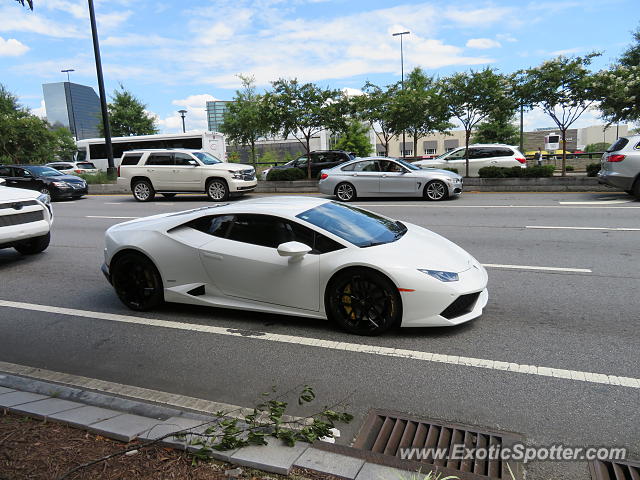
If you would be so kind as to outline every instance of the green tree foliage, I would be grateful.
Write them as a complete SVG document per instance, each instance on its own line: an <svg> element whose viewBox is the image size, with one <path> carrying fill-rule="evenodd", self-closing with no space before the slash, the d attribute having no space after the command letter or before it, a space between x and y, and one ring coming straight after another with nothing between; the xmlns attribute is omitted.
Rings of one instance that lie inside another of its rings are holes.
<svg viewBox="0 0 640 480"><path fill-rule="evenodd" d="M391 102L391 98L396 92L396 88L392 86L384 89L367 81L363 88L364 95L351 98L353 114L364 121L369 123L371 127L374 131L380 144L384 146L385 155L388 155L389 143L394 136L389 127L391 122L390 113L388 106Z"/></svg>
<svg viewBox="0 0 640 480"><path fill-rule="evenodd" d="M237 91L232 102L228 104L220 130L226 135L229 141L237 145L248 145L250 149L252 163L256 166L256 141L261 137L266 136L269 132L269 127L266 118L263 96L256 94L254 82L254 78L245 76L239 75L243 87Z"/></svg>
<svg viewBox="0 0 640 480"><path fill-rule="evenodd" d="M17 102L17 98L0 84L0 163L45 163L61 159L69 159L77 149L70 131L66 128L53 129L46 121L32 114Z"/></svg>
<svg viewBox="0 0 640 480"><path fill-rule="evenodd" d="M561 56L543 63L539 66L525 70L522 79L522 90L525 96L534 104L538 105L554 122L561 132L562 140L562 176L566 175L566 131L593 103L597 97L595 76L587 69L593 58L600 54L593 53L583 57L568 58Z"/></svg>
<svg viewBox="0 0 640 480"><path fill-rule="evenodd" d="M404 89L400 84L396 84L392 91L389 106L389 122L388 127L393 134L398 135L405 131L413 137L413 149L415 155L417 151L418 138L437 132L443 132L454 126L448 122L451 116L446 99L442 93L443 84L428 76L419 68L415 68L408 76L404 83Z"/></svg>
<svg viewBox="0 0 640 480"><path fill-rule="evenodd" d="M596 143L590 144L585 147L585 152L588 153L599 153L603 152L609 147L610 143L606 142L600 142Z"/></svg>
<svg viewBox="0 0 640 480"><path fill-rule="evenodd" d="M335 145L336 149L352 152L361 157L368 156L372 153L373 150L369 136L369 129L358 120L356 119L352 119L348 123L345 131L341 133Z"/></svg>
<svg viewBox="0 0 640 480"><path fill-rule="evenodd" d="M468 73L457 73L443 80L444 88L444 94L448 102L453 116L459 120L465 131L466 161L465 177L469 175L469 167L468 148L472 131L477 125L492 116L500 115L500 112L513 112L517 104L512 92L510 79L488 68L480 71L472 71Z"/></svg>
<svg viewBox="0 0 640 480"><path fill-rule="evenodd" d="M109 120L112 136L117 137L126 136L147 135L159 133L155 124L155 120L145 109L147 107L121 84L114 92L111 98L112 101L108 104ZM101 122L99 126L100 135L104 137L104 128Z"/></svg>
<svg viewBox="0 0 640 480"><path fill-rule="evenodd" d="M25 1L27 5L27 7L31 10L33 10L33 1L31 0L15 0L23 6L25 6Z"/></svg>
<svg viewBox="0 0 640 480"><path fill-rule="evenodd" d="M280 79L272 83L273 91L265 93L266 116L271 134L281 134L285 138L292 135L302 144L307 155L310 153L310 140L316 134L325 129L333 131L341 131L345 129L349 107L348 103L341 91L320 87L312 83L300 84L296 79L290 80ZM309 162L307 176L311 179L311 166Z"/></svg>
<svg viewBox="0 0 640 480"><path fill-rule="evenodd" d="M513 116L505 115L500 112L497 112L478 126L473 133L473 143L501 143L511 145L516 145L519 141L519 128L513 124Z"/></svg>
<svg viewBox="0 0 640 480"><path fill-rule="evenodd" d="M603 117L610 123L635 122L640 120L640 28L633 33L635 42L622 55L616 64L609 69L599 72L596 77L598 94L600 103L599 107Z"/></svg>

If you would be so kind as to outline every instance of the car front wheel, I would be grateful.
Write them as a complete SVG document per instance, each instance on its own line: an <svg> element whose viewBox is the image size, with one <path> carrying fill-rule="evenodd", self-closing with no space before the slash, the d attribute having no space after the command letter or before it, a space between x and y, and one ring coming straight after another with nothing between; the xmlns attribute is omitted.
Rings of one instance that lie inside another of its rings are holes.
<svg viewBox="0 0 640 480"><path fill-rule="evenodd" d="M49 246L50 242L50 232L45 235L41 236L32 238L23 242L19 244L14 247L19 253L26 255L41 253L43 251Z"/></svg>
<svg viewBox="0 0 640 480"><path fill-rule="evenodd" d="M218 202L226 201L229 196L229 190L226 182L220 179L213 179L208 182L206 192L209 199L213 201Z"/></svg>
<svg viewBox="0 0 640 480"><path fill-rule="evenodd" d="M136 180L132 186L132 191L134 198L138 201L143 202L152 201L155 197L155 191L150 181L146 180Z"/></svg>
<svg viewBox="0 0 640 480"><path fill-rule="evenodd" d="M130 252L117 257L111 266L111 282L120 300L130 309L138 311L147 311L160 305L164 301L162 279L157 269L151 260L141 254Z"/></svg>
<svg viewBox="0 0 640 480"><path fill-rule="evenodd" d="M441 181L437 180L433 180L426 185L424 189L424 195L426 199L433 201L438 201L446 199L448 196L448 189L445 183Z"/></svg>
<svg viewBox="0 0 640 480"><path fill-rule="evenodd" d="M328 287L326 307L329 319L338 323L344 330L359 335L373 336L382 334L394 326L400 323L402 314L400 297L397 289L393 283L383 275L367 269L359 269L345 271L334 278Z"/></svg>
<svg viewBox="0 0 640 480"><path fill-rule="evenodd" d="M353 185L347 182L344 182L337 185L335 191L335 195L340 201L347 202L355 200L356 196L356 191Z"/></svg>

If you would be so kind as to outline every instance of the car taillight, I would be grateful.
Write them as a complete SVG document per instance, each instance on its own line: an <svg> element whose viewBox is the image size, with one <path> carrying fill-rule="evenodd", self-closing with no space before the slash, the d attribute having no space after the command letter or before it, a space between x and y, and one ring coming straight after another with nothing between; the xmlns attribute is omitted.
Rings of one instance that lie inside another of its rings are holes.
<svg viewBox="0 0 640 480"><path fill-rule="evenodd" d="M516 157L515 159L522 164L525 164L526 162L526 158L520 157Z"/></svg>
<svg viewBox="0 0 640 480"><path fill-rule="evenodd" d="M620 162L624 160L625 159L625 155L610 155L607 159L608 162Z"/></svg>
<svg viewBox="0 0 640 480"><path fill-rule="evenodd" d="M75 173L82 173L83 171L79 169L74 170Z"/></svg>
<svg viewBox="0 0 640 480"><path fill-rule="evenodd" d="M329 175L326 173L322 173L320 177L321 180L323 180L327 178L328 178Z"/></svg>

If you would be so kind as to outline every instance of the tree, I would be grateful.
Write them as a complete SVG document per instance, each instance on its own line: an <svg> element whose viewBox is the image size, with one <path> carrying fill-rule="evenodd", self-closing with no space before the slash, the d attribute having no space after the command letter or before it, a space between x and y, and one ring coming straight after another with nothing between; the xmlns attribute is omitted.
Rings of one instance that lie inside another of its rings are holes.
<svg viewBox="0 0 640 480"><path fill-rule="evenodd" d="M457 73L443 80L444 86L444 94L449 104L452 115L460 121L465 131L465 153L466 167L465 176L469 176L469 144L472 131L479 123L492 116L500 115L500 112L514 112L516 101L513 95L508 78L490 69L490 67L480 71L472 71L468 73Z"/></svg>
<svg viewBox="0 0 640 480"><path fill-rule="evenodd" d="M0 84L0 163L42 163L51 162L57 159L68 159L76 150L76 145L69 130L65 128L52 129L47 122L32 114L18 103L16 97Z"/></svg>
<svg viewBox="0 0 640 480"><path fill-rule="evenodd" d="M473 134L473 143L501 143L511 145L516 145L519 141L519 128L513 124L514 115L512 111L511 115L497 112L477 126Z"/></svg>
<svg viewBox="0 0 640 480"><path fill-rule="evenodd" d="M112 102L108 103L109 120L112 136L123 136L146 135L154 134L158 133L155 123L155 118L150 115L146 110L146 106L130 92L126 90L121 83L119 89L115 89L111 98ZM99 125L100 136L104 136L104 128L102 124Z"/></svg>
<svg viewBox="0 0 640 480"><path fill-rule="evenodd" d="M585 147L585 152L588 153L599 153L603 152L609 147L610 143L606 142L598 142L596 143L590 144Z"/></svg>
<svg viewBox="0 0 640 480"><path fill-rule="evenodd" d="M254 78L251 77L239 75L242 85L242 89L237 91L232 102L228 104L220 130L227 136L229 140L235 144L249 145L251 153L252 162L256 167L256 141L260 138L266 136L269 132L269 127L266 118L263 97L255 93Z"/></svg>
<svg viewBox="0 0 640 480"><path fill-rule="evenodd" d="M358 156L362 157L369 156L373 150L369 136L369 129L358 120L357 119L353 119L348 122L345 131L341 133L335 145L336 149L344 150L355 153Z"/></svg>
<svg viewBox="0 0 640 480"><path fill-rule="evenodd" d="M404 88L401 88L401 84L396 84L388 106L389 112L389 129L393 134L398 135L405 131L409 132L413 139L413 151L416 156L418 139L435 132L443 132L454 126L449 123L450 113L446 100L442 94L442 84L429 77L419 68L415 68L408 76L404 83Z"/></svg>
<svg viewBox="0 0 640 480"><path fill-rule="evenodd" d="M266 116L267 116L270 133L279 134L285 137L292 135L302 144L308 157L310 150L310 141L313 136L323 130L341 131L345 129L346 117L348 110L348 104L341 91L319 87L313 83L300 84L296 79L290 80L280 79L271 83L274 91L265 93ZM308 178L311 178L311 162L308 162Z"/></svg>
<svg viewBox="0 0 640 480"><path fill-rule="evenodd" d="M594 75L587 68L593 58L600 54L593 53L582 57L568 58L561 56L543 63L539 66L525 70L523 80L523 91L530 101L539 106L555 123L561 132L562 142L562 176L566 175L566 131L593 103L596 99L596 84Z"/></svg>
<svg viewBox="0 0 640 480"><path fill-rule="evenodd" d="M596 76L596 84L600 103L599 107L603 117L610 123L628 122L640 121L640 27L633 34L636 43L630 46L610 69L599 72Z"/></svg>
<svg viewBox="0 0 640 480"><path fill-rule="evenodd" d="M26 1L27 5L27 7L31 10L33 10L33 0L15 0L23 6L25 6L25 1Z"/></svg>
<svg viewBox="0 0 640 480"><path fill-rule="evenodd" d="M396 90L394 86L388 87L384 90L378 86L368 82L363 87L364 95L358 96L351 99L353 112L355 116L369 123L376 135L378 140L383 146L385 151L385 155L389 155L389 143L394 135L389 128L390 120L389 111L388 107Z"/></svg>

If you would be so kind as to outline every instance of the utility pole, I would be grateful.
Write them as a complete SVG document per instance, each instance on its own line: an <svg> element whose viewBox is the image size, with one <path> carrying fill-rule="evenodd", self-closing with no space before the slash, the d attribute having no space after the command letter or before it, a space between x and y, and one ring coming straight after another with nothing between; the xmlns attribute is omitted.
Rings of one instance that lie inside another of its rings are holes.
<svg viewBox="0 0 640 480"><path fill-rule="evenodd" d="M401 48L401 86L404 90L404 78L403 55L403 36L411 33L408 31L404 31L406 32L401 32L393 33L392 36L400 36ZM402 148L401 146L402 154L403 159L406 157L405 152L405 131L403 128L402 137ZM417 152L413 152L415 157L416 153Z"/></svg>

